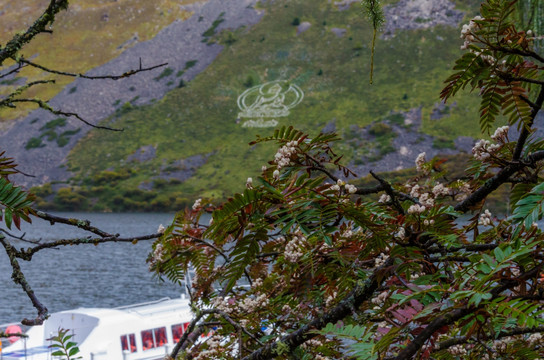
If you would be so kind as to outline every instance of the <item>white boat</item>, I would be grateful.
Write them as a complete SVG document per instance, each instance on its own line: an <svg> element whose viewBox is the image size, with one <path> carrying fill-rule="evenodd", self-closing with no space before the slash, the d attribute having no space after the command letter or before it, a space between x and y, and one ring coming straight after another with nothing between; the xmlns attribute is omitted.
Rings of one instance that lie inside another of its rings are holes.
<svg viewBox="0 0 544 360"><path fill-rule="evenodd" d="M28 360L54 360L60 358L50 355L55 350L50 348L51 342L49 338L57 335L59 329L66 329L74 336L70 341L77 342L83 360L142 360L163 359L172 349L188 326L193 317L189 305L189 300L182 296L178 299L166 298L151 302L110 309L102 308L82 308L54 313L41 326L33 326L26 332L27 338L21 338L9 345L2 348L0 359L5 360L23 359Z"/></svg>

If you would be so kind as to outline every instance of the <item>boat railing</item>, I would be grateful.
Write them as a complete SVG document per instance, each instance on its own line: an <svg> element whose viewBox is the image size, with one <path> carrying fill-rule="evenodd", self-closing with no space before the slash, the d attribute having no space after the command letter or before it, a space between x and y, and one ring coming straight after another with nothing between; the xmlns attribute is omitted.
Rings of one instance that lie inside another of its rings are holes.
<svg viewBox="0 0 544 360"><path fill-rule="evenodd" d="M136 304L126 305L118 307L113 308L119 310L124 310L148 305L152 305L167 301L172 299L169 297L165 297L160 299Z"/></svg>

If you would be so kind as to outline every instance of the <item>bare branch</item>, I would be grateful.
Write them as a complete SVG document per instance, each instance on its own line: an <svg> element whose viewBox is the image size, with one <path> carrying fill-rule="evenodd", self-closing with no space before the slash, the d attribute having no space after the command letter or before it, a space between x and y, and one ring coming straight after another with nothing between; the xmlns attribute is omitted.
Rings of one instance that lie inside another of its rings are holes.
<svg viewBox="0 0 544 360"><path fill-rule="evenodd" d="M88 231L102 237L111 237L115 235L113 235L93 226L91 226L91 222L88 220L84 220L73 218L66 218L58 216L41 211L34 211L34 215L44 220L48 221L52 226L56 223L60 223L68 225L77 227L83 230Z"/></svg>
<svg viewBox="0 0 544 360"><path fill-rule="evenodd" d="M60 246L63 246L87 244L97 245L102 243L113 242L135 243L139 241L150 240L159 238L162 234L153 234L134 237L123 238L116 235L98 238L86 238L64 239L58 240L51 242L40 244L34 247L30 247L26 249L16 250L15 253L17 257L27 261L31 260L33 255L39 251L45 249L56 248Z"/></svg>
<svg viewBox="0 0 544 360"><path fill-rule="evenodd" d="M20 102L35 103L41 108L50 112L56 115L70 117L74 117L81 121L87 125L94 128L107 130L114 131L122 131L125 129L120 129L103 126L93 124L82 118L79 114L75 113L67 112L62 111L53 109L48 103L42 100L33 98L34 99L14 99L9 102L11 103Z"/></svg>
<svg viewBox="0 0 544 360"><path fill-rule="evenodd" d="M73 73L51 69L46 67L30 61L23 58L18 59L14 58L15 61L19 61L19 64L25 64L42 70L49 73L65 76L71 77L75 77L94 80L101 79L106 79L117 80L129 77L138 73L143 72L149 71L168 65L168 63L163 63L161 64L143 68L140 60L140 64L138 69L134 70L130 70L120 75L109 75L91 76L80 73Z"/></svg>
<svg viewBox="0 0 544 360"><path fill-rule="evenodd" d="M54 22L55 16L59 11L64 10L68 7L68 0L51 0L47 8L41 16L23 33L14 35L12 39L7 43L5 47L0 48L0 66L7 59L14 57L21 48L32 40L36 36L41 33L47 32L46 27Z"/></svg>

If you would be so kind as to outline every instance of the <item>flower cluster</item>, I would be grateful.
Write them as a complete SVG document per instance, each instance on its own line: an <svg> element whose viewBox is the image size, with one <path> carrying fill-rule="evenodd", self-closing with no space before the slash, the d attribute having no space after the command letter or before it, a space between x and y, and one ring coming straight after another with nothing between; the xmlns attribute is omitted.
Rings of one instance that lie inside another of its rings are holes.
<svg viewBox="0 0 544 360"><path fill-rule="evenodd" d="M533 333L528 337L527 341L531 346L544 345L544 336L540 333Z"/></svg>
<svg viewBox="0 0 544 360"><path fill-rule="evenodd" d="M425 152L421 152L417 157L415 161L416 169L416 171L420 173L426 174L428 173L428 169L424 166L426 162L426 154Z"/></svg>
<svg viewBox="0 0 544 360"><path fill-rule="evenodd" d="M466 182L464 182L460 180L458 180L456 184L457 189L459 193L455 196L455 200L458 201L462 201L466 199L471 192L472 191L470 186L471 185Z"/></svg>
<svg viewBox="0 0 544 360"><path fill-rule="evenodd" d="M306 238L298 231L293 237L287 244L284 251L284 256L286 260L293 263L297 262L299 258L303 255L301 248L304 244L306 242Z"/></svg>
<svg viewBox="0 0 544 360"><path fill-rule="evenodd" d="M439 183L433 187L432 192L435 197L442 196L446 196L450 194L451 190L447 187L440 183Z"/></svg>
<svg viewBox="0 0 544 360"><path fill-rule="evenodd" d="M281 147L275 155L275 163L277 164L277 168L278 170L290 164L291 156L297 152L296 146L298 146L298 141L290 141L285 145Z"/></svg>
<svg viewBox="0 0 544 360"><path fill-rule="evenodd" d="M261 294L261 295L253 297L247 297L241 301L238 305L238 306L243 313L251 313L259 309L267 306L269 302L268 298L266 294Z"/></svg>
<svg viewBox="0 0 544 360"><path fill-rule="evenodd" d="M151 254L151 258L149 261L149 270L151 271L156 265L164 261L164 256L166 253L161 243L157 243L152 253Z"/></svg>
<svg viewBox="0 0 544 360"><path fill-rule="evenodd" d="M384 265L387 260L389 259L389 255L382 253L380 253L375 259L375 266L378 267Z"/></svg>
<svg viewBox="0 0 544 360"><path fill-rule="evenodd" d="M491 154L497 151L500 147L500 145L496 144L491 144L489 140L480 139L475 145L472 149L472 153L474 157L478 160L482 161L486 159L491 156Z"/></svg>
<svg viewBox="0 0 544 360"><path fill-rule="evenodd" d="M164 228L163 224L160 224L157 230L158 235L159 234L163 234L165 231L165 226Z"/></svg>
<svg viewBox="0 0 544 360"><path fill-rule="evenodd" d="M350 194L354 194L357 190L357 189L354 185L348 184L344 181L340 179L338 179L336 184L332 185L330 188L330 190L340 192L342 187L344 187L345 191Z"/></svg>
<svg viewBox="0 0 544 360"><path fill-rule="evenodd" d="M461 50L466 50L470 44L470 43L474 42L475 38L474 35L475 31L479 29L480 25L475 21L480 21L485 20L480 16L475 16L468 24L464 24L461 31L461 36L459 38L464 39L464 43L461 47Z"/></svg>
<svg viewBox="0 0 544 360"><path fill-rule="evenodd" d="M384 291L377 296L371 299L371 303L372 303L376 305L383 305L389 296L389 293L386 291Z"/></svg>
<svg viewBox="0 0 544 360"><path fill-rule="evenodd" d="M414 204L410 206L407 211L410 214L419 214L423 213L426 209L426 207L422 205L418 204Z"/></svg>
<svg viewBox="0 0 544 360"><path fill-rule="evenodd" d="M218 358L224 351L221 344L224 339L220 336L216 335L210 338L206 341L207 349L200 352L197 356L192 359L196 360L201 360Z"/></svg>
<svg viewBox="0 0 544 360"><path fill-rule="evenodd" d="M461 345L455 345L448 348L448 352L453 355L457 355L462 356L467 354L467 350L466 350L465 346Z"/></svg>
<svg viewBox="0 0 544 360"><path fill-rule="evenodd" d="M504 126L497 128L495 132L491 137L492 140L496 142L499 142L504 143L508 141L507 137L509 130L509 126Z"/></svg>
<svg viewBox="0 0 544 360"><path fill-rule="evenodd" d="M478 225L484 226L488 226L492 224L492 215L488 209L486 209L483 214L481 214L478 221Z"/></svg>
<svg viewBox="0 0 544 360"><path fill-rule="evenodd" d="M197 199L194 203L192 207L192 209L196 211L197 210L199 210L202 206L202 199L198 198L200 199Z"/></svg>
<svg viewBox="0 0 544 360"><path fill-rule="evenodd" d="M222 311L228 314L233 312L232 303L232 299L225 298L225 297L218 296L214 298L213 298L211 302L213 307L218 310Z"/></svg>
<svg viewBox="0 0 544 360"><path fill-rule="evenodd" d="M386 203L391 201L391 197L387 194L385 194L385 193L381 195L378 201L380 203Z"/></svg>
<svg viewBox="0 0 544 360"><path fill-rule="evenodd" d="M515 340L513 337L506 337L500 340L495 340L491 348L495 351L502 352L506 351L509 343Z"/></svg>

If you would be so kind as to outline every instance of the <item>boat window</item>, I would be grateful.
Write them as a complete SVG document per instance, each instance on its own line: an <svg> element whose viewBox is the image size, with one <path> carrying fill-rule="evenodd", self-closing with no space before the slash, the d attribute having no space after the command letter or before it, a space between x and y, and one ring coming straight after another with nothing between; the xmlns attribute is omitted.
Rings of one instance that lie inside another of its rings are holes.
<svg viewBox="0 0 544 360"><path fill-rule="evenodd" d="M167 328L164 327L160 328L154 329L155 341L156 346L164 346L167 342L166 329Z"/></svg>
<svg viewBox="0 0 544 360"><path fill-rule="evenodd" d="M185 323L172 325L172 331L173 339L174 343L180 342L179 341L180 339L182 334L186 331L189 325L189 323L187 322Z"/></svg>
<svg viewBox="0 0 544 360"><path fill-rule="evenodd" d="M129 351L132 353L137 351L136 347L135 334L130 334L126 335L122 335L121 338L122 350L125 351Z"/></svg>
<svg viewBox="0 0 544 360"><path fill-rule="evenodd" d="M186 330L189 324L190 323L185 323L181 324L178 324L172 325L172 335L174 343L178 343L182 335Z"/></svg>
<svg viewBox="0 0 544 360"><path fill-rule="evenodd" d="M151 329L142 331L141 334L142 338L143 350L146 350L154 348L165 345L167 342L166 331L166 327Z"/></svg>

